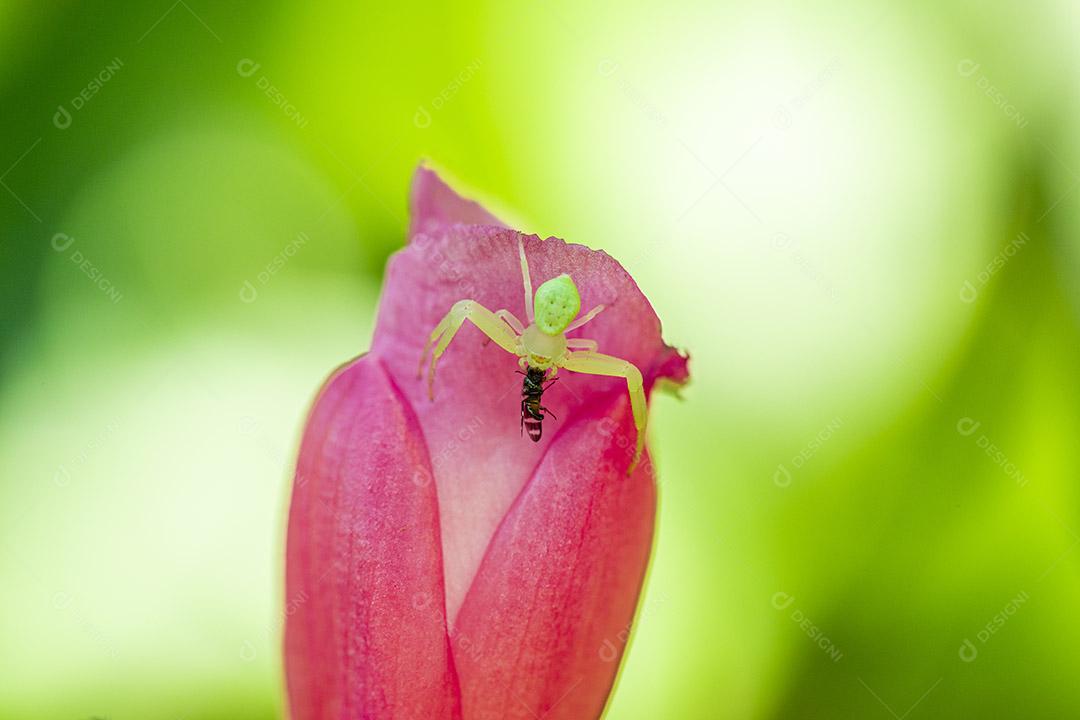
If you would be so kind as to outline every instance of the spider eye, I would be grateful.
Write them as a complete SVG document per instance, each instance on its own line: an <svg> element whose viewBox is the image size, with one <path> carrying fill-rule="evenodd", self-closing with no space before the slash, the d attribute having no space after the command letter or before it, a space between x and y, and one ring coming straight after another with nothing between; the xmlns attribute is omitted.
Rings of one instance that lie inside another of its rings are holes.
<svg viewBox="0 0 1080 720"><path fill-rule="evenodd" d="M534 298L534 320L538 329L548 335L560 335L574 319L580 310L581 302L577 288L570 276L565 273L545 282L537 288Z"/></svg>

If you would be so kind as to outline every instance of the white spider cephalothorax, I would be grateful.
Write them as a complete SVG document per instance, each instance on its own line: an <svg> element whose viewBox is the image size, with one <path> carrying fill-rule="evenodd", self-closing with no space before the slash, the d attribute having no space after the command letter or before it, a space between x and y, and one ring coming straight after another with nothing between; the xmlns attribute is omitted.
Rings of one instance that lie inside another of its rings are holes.
<svg viewBox="0 0 1080 720"><path fill-rule="evenodd" d="M546 371L547 378L554 378L559 369L588 374L621 377L626 379L637 435L635 452L629 471L636 466L642 450L647 419L647 406L642 377L637 367L628 361L599 353L597 341L581 338L566 339L566 333L585 325L605 308L601 304L578 318L581 302L577 288L569 275L563 274L548 280L538 287L534 296L523 243L519 237L518 249L524 285L526 326L507 308L492 312L476 301L470 299L458 300L430 335L420 359L420 374L431 351L428 379L429 397L433 398L436 364L466 318L506 351L519 357L522 369L535 368Z"/></svg>

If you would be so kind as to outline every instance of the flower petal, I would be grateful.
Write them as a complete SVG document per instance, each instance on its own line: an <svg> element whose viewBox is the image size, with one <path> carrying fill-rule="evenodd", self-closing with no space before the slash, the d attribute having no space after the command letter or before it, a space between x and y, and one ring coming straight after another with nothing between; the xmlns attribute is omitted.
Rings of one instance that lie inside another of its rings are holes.
<svg viewBox="0 0 1080 720"><path fill-rule="evenodd" d="M324 387L312 412L301 447L290 510L287 550L285 659L293 720L352 717L375 718L461 718L458 686L446 630L437 502L427 454L417 420L376 357L365 356L334 375Z"/></svg>
<svg viewBox="0 0 1080 720"><path fill-rule="evenodd" d="M503 223L497 219L476 202L464 199L456 193L432 170L422 165L415 173L410 198L411 236L421 232L430 231L440 224L472 224L505 227Z"/></svg>
<svg viewBox="0 0 1080 720"><path fill-rule="evenodd" d="M495 535L461 609L452 636L466 718L480 720L512 717L583 720L600 717L618 667L649 558L655 510L655 489L648 457L629 478L625 474L633 449L633 429L625 395L610 396L605 412L583 414L563 428Z"/></svg>
<svg viewBox="0 0 1080 720"><path fill-rule="evenodd" d="M467 321L439 362L433 403L426 398L426 383L417 379L416 370L426 338L455 302L470 297L493 311L507 308L524 321L524 291L518 255L518 239L523 236L534 289L543 281L565 272L571 274L581 295L583 311L603 302L608 308L570 336L596 339L602 352L629 360L643 372L647 389L661 376L685 380L685 359L663 344L659 320L632 278L608 254L553 238L544 240L501 227L447 223L463 217L475 220L469 201L447 199L448 188L428 171L421 168L414 183L413 206L420 215L408 246L394 255L388 266L372 352L379 356L418 415L429 448L439 494L449 617L453 620L494 531L521 490L556 429L613 392L626 392L622 379L565 373L543 397L558 419L545 422L546 437L536 445L521 437L519 408L521 384L516 357L507 354ZM483 472L477 472L478 458L483 460Z"/></svg>

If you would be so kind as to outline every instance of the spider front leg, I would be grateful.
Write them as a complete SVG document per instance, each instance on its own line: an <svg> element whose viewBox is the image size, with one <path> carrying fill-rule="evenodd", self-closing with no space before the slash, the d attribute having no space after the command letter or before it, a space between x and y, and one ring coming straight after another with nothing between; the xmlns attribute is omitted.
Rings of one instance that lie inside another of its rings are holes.
<svg viewBox="0 0 1080 720"><path fill-rule="evenodd" d="M499 309L494 312L494 315L504 321L517 335L521 335L524 331L524 326L518 318L510 311L506 309ZM491 338L489 337L484 340L483 345L486 347L490 342Z"/></svg>
<svg viewBox="0 0 1080 720"><path fill-rule="evenodd" d="M626 360L592 351L569 352L559 364L564 369L578 373L625 378L630 397L632 413L637 434L634 457L626 473L631 474L636 467L643 449L648 411L646 397L644 392L642 375L635 365Z"/></svg>
<svg viewBox="0 0 1080 720"><path fill-rule="evenodd" d="M418 370L418 377L422 374L423 368L433 344L428 375L428 397L433 400L433 387L437 362L466 319L470 320L474 325L506 351L515 355L520 355L518 336L497 316L479 303L473 300L461 300L454 304L451 309L429 336L420 359Z"/></svg>
<svg viewBox="0 0 1080 720"><path fill-rule="evenodd" d="M514 313L506 309L501 309L494 312L495 316L503 320L517 335L521 335L524 331L524 326Z"/></svg>

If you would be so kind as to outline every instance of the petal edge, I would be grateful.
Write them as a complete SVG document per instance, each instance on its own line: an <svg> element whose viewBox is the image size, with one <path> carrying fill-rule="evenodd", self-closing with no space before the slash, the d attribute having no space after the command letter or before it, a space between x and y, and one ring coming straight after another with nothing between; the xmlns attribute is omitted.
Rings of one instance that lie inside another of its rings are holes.
<svg viewBox="0 0 1080 720"><path fill-rule="evenodd" d="M376 718L424 717L460 718L460 696L446 629L438 510L427 452L417 419L377 359L369 354L340 371L328 381L315 404L302 443L290 509L287 548L285 655L288 690L293 720L351 717Z"/></svg>
<svg viewBox="0 0 1080 720"><path fill-rule="evenodd" d="M651 551L656 498L651 466L647 457L630 477L624 475L632 454L632 425L625 396L618 396L602 411L570 423L553 441L542 462L497 531L459 613L452 637L462 690L463 709L468 720L492 720L509 717L542 717L546 720L583 720L600 717L615 679Z"/></svg>

